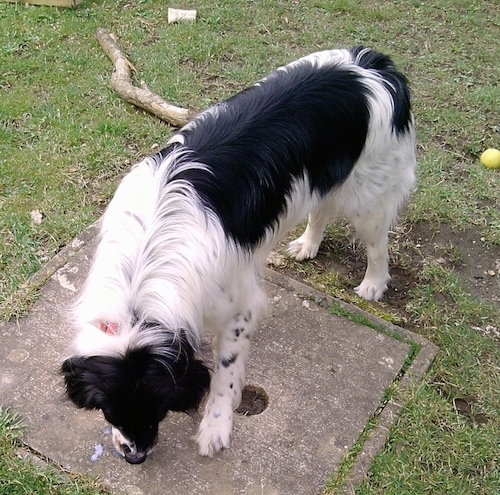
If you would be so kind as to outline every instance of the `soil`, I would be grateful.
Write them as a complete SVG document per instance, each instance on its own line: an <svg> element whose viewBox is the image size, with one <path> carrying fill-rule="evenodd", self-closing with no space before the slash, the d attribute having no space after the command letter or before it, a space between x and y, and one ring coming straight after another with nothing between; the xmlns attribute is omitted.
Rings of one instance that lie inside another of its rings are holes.
<svg viewBox="0 0 500 495"><path fill-rule="evenodd" d="M475 298L495 307L500 304L500 246L486 244L480 230L455 231L446 225L435 226L422 222L410 227L403 226L395 229L391 236L390 257L391 280L388 289L380 303L370 303L374 309L391 315L395 323L419 333L419 327L408 308L412 290L422 282L422 267L428 263L439 264L451 269L457 274L467 292ZM352 235L346 225L345 235L338 228L333 235L326 235L316 259L298 263L285 255L286 244L301 234L299 229L293 232L277 247L268 260L270 267L307 284L312 273L317 274L315 288L322 291L321 283L330 271L339 275L335 280L335 288L352 295L345 298L348 302L352 301L353 287L361 281L367 266L364 247L351 241ZM434 376L431 385L437 394L446 399L457 413L464 417L475 428L486 424L492 419L478 408L478 399L463 393L457 386L451 386L447 377ZM471 329L488 338L500 343L500 322L486 325L479 323ZM487 353L480 356L480 362L492 366L493 357ZM449 303L444 294L437 294L438 302Z"/></svg>
<svg viewBox="0 0 500 495"><path fill-rule="evenodd" d="M260 387L250 385L246 385L242 391L242 398L240 404L235 413L245 416L260 414L267 408L269 402L269 398L265 390Z"/></svg>
<svg viewBox="0 0 500 495"><path fill-rule="evenodd" d="M392 277L381 307L384 311L399 315L407 327L413 327L411 317L406 310L410 292L419 282L419 275L424 263L429 262L440 264L450 268L458 275L469 294L491 305L498 305L500 301L500 246L486 245L480 232L474 229L456 232L444 224L435 229L425 223L420 223L409 228L397 228L391 238L391 257L390 272ZM366 265L366 259L363 247L349 241L348 234L343 240L337 235L332 238L326 236L315 259L303 263L312 263L315 271L322 273L333 271L340 275L340 279L346 281L346 290L352 291L352 287L361 281ZM296 231L283 242L270 258L270 267L306 283L311 270L304 270L301 263L294 262L283 254L287 243L298 235ZM500 326L491 327L483 332L491 332L495 338L500 337Z"/></svg>

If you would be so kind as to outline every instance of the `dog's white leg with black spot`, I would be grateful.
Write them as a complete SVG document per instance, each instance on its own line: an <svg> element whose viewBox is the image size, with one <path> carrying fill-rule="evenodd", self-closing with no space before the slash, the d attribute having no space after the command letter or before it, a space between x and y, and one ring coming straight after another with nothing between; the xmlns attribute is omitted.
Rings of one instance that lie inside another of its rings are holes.
<svg viewBox="0 0 500 495"><path fill-rule="evenodd" d="M219 335L217 345L217 360L205 409L203 418L196 437L200 455L211 456L216 452L229 447L232 432L234 411L238 406L241 400L241 393L245 378L247 361L251 343L251 339L257 324L257 314L253 314L252 309L237 314L225 325L223 330Z"/></svg>

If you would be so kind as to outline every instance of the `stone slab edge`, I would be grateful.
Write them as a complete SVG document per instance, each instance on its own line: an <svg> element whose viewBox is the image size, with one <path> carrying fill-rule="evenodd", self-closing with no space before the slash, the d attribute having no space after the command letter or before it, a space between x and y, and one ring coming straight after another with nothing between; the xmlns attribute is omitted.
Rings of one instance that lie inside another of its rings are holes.
<svg viewBox="0 0 500 495"><path fill-rule="evenodd" d="M43 287L49 278L63 266L83 248L91 242L97 235L99 231L99 221L96 221L64 247L52 258L47 262L23 284L15 291L14 296L25 297L26 294L32 291L37 291ZM23 442L22 436L20 440L21 446L16 453L18 457L40 467L50 464L58 467L64 473L68 472L65 468L42 453L35 450L28 444ZM4 326L6 322L0 322L0 327ZM20 318L25 315L17 317Z"/></svg>
<svg viewBox="0 0 500 495"><path fill-rule="evenodd" d="M351 314L361 316L375 325L385 327L388 331L399 335L406 341L410 341L420 345L421 349L400 381L400 390L408 390L413 384L421 380L431 365L439 350L437 346L423 337L410 331L397 326L359 308L314 289L309 286L270 269L265 268L264 278L270 282L302 296L312 298L315 302L323 307L330 307L335 304ZM356 486L364 480L374 458L382 449L385 444L391 427L394 423L403 405L391 400L385 406L379 415L377 424L364 442L362 450L357 456L355 462L346 479L343 494L353 494ZM96 237L99 227L98 220L75 238L49 261L22 286L23 293L41 288L50 277Z"/></svg>
<svg viewBox="0 0 500 495"><path fill-rule="evenodd" d="M62 267L86 245L88 244L97 236L99 228L99 220L91 225L79 235L72 240L69 244L64 247L52 258L47 262L14 292L14 297L22 298L31 292L35 292L42 288L50 277ZM6 324L0 321L0 328ZM26 315L17 316L20 318Z"/></svg>
<svg viewBox="0 0 500 495"><path fill-rule="evenodd" d="M434 360L440 349L434 344L420 335L393 324L355 306L316 290L310 286L269 269L265 269L264 278L270 282L293 292L302 297L311 298L314 302L322 307L326 308L336 305L350 314L362 317L377 327L384 327L387 331L399 335L405 342L412 342L420 346L420 351L414 358L409 367L399 381L399 389L403 392L410 389L414 384L420 382ZM387 440L390 429L395 422L402 408L403 404L390 399L379 413L377 423L364 442L361 452L357 455L353 466L346 477L342 493L346 495L353 494L356 486L362 483L366 476L375 457L383 448Z"/></svg>

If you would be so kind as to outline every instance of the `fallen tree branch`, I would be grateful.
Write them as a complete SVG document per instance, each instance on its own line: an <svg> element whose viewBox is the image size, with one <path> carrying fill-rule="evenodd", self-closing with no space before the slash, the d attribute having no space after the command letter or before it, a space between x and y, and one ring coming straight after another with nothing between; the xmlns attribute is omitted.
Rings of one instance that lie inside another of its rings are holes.
<svg viewBox="0 0 500 495"><path fill-rule="evenodd" d="M194 110L182 108L172 105L146 87L142 88L133 85L132 78L132 70L136 70L118 46L113 36L105 29L99 28L96 33L96 37L101 47L113 64L115 68L110 80L110 86L115 92L127 102L147 111L164 121L176 127L181 127L194 118L198 112Z"/></svg>

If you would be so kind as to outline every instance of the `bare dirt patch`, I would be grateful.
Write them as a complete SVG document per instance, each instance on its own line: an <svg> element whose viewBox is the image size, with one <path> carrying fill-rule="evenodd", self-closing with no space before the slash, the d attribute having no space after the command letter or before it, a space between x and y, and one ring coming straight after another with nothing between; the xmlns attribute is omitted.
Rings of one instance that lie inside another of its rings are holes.
<svg viewBox="0 0 500 495"><path fill-rule="evenodd" d="M466 231L454 232L446 225L441 225L439 231L434 231L426 224L420 224L414 229L412 237L421 252L422 259L430 257L443 264L452 266L467 288L470 294L486 302L495 303L500 302L500 246L490 246L484 243L484 239L479 231L472 229Z"/></svg>
<svg viewBox="0 0 500 495"><path fill-rule="evenodd" d="M396 230L391 239L391 260L390 269L392 278L383 300L383 308L397 314L412 327L411 319L406 310L410 292L419 282L419 277L424 263L429 262L440 264L452 269L459 277L470 295L494 306L500 302L500 246L486 244L479 230L473 228L466 231L454 231L445 224L435 228L426 223L420 223L409 228L402 227ZM338 274L338 279L345 290L349 291L361 281L366 267L366 260L364 248L358 244L349 241L349 231L343 239L337 235L333 237L326 236L315 259L301 263L297 263L284 255L286 243L301 234L298 229L284 241L270 259L270 267L308 284L311 270L320 275L332 272Z"/></svg>

